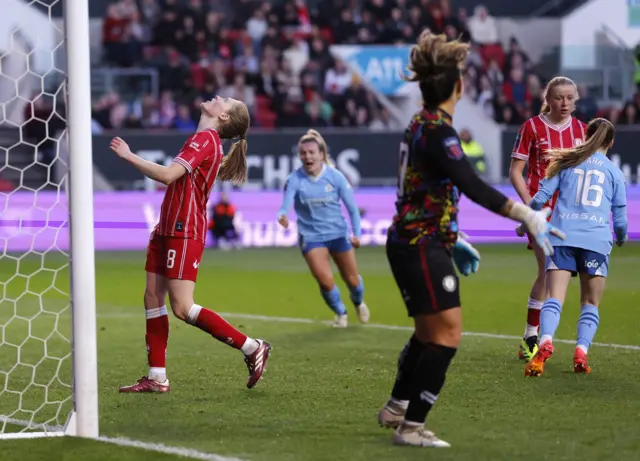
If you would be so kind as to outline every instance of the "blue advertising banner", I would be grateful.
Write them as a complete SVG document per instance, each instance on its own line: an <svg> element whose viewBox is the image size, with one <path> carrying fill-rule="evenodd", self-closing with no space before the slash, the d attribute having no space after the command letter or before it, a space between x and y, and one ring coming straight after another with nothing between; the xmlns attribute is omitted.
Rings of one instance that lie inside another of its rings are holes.
<svg viewBox="0 0 640 461"><path fill-rule="evenodd" d="M401 78L406 72L410 47L405 45L394 46L362 45L335 45L330 48L331 53L336 57L345 61L351 69L380 93L391 96L402 94L403 88L408 84Z"/></svg>
<svg viewBox="0 0 640 461"><path fill-rule="evenodd" d="M640 0L627 0L628 12L628 27L640 27Z"/></svg>

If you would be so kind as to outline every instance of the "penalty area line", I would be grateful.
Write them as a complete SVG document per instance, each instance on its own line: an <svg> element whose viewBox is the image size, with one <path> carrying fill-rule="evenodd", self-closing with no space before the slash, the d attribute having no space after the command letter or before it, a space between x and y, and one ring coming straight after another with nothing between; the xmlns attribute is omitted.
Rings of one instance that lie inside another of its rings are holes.
<svg viewBox="0 0 640 461"><path fill-rule="evenodd" d="M169 446L159 443L144 442L125 438L117 437L100 436L97 440L102 442L119 446L137 448L142 450L174 455L186 458L207 461L245 461L238 458L225 456L203 452L193 449L182 447Z"/></svg>
<svg viewBox="0 0 640 461"><path fill-rule="evenodd" d="M219 316L230 318L280 323L315 324L332 325L332 321L319 320L315 319L274 316L226 312L218 312ZM522 336L498 334L481 332L463 332L463 336L493 339L522 341ZM413 327L373 323L358 326L360 327L385 330L390 331L413 331ZM636 351L640 351L640 345L636 345L593 342L592 346ZM140 317L141 314L127 313L105 313L98 314L98 318L127 318ZM554 343L558 343L575 345L576 340L554 339Z"/></svg>

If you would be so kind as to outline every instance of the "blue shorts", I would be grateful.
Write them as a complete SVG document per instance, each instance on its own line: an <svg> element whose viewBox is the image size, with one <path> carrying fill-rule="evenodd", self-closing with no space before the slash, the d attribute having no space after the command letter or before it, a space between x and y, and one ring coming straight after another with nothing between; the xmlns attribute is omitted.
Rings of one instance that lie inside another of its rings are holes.
<svg viewBox="0 0 640 461"><path fill-rule="evenodd" d="M299 241L299 245L303 255L307 253L311 250L317 248L327 248L330 253L340 253L348 251L352 249L352 245L349 239L345 237L330 240L326 241L322 241L306 242L300 236Z"/></svg>
<svg viewBox="0 0 640 461"><path fill-rule="evenodd" d="M561 270L570 271L571 275L575 277L578 273L584 273L593 276L598 276L607 277L608 273L608 264L609 256L592 251L575 247L555 246L553 255L547 258L546 270Z"/></svg>

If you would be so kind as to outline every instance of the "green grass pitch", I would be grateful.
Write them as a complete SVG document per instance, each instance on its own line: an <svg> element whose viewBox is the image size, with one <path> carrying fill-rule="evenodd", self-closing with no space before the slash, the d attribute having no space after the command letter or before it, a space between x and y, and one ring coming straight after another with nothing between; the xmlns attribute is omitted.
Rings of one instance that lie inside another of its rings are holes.
<svg viewBox="0 0 640 461"><path fill-rule="evenodd" d="M146 372L143 311L144 253L102 253L97 255L100 431L105 435L181 447L252 461L465 460L512 460L534 458L540 460L640 460L640 350L593 346L590 356L594 373L584 377L571 373L572 346L561 343L540 379L524 379L524 363L516 359L518 340L495 337L465 336L439 401L428 419L429 426L453 447L444 451L391 446L391 432L377 427L376 416L393 383L398 353L410 335L409 330L361 327L353 315L348 330L335 330L320 321L332 319L298 251L294 249L254 249L237 252L208 251L201 265L196 302L223 313L319 320L299 323L231 315L227 318L249 335L270 340L274 348L265 377L253 391L246 390L246 370L240 353L172 318L167 362L173 391L166 395L120 395L117 387L133 382ZM65 298L51 287L68 288L66 271L50 271L64 262L52 255L44 261L31 257L17 263L5 257L0 262L0 279L6 298L15 299L28 287L28 293L16 302L0 302L0 330L4 344L0 349L0 400L0 414L37 409L35 422L54 418L57 405L40 407L43 401L68 397L69 392L55 377L68 382L69 364L55 359L70 351L60 335L69 334L69 312L58 315ZM523 332L528 291L535 270L533 255L521 246L479 246L483 257L479 273L461 281L465 332L519 336ZM639 307L640 245L614 250L607 290L601 309L601 321L596 342L640 346ZM0 441L1 461L180 460L178 456L71 438ZM357 253L373 324L407 326L411 325L388 268L383 248L363 248ZM578 313L578 288L574 280L557 337L573 340ZM30 328L33 337L49 337L47 343L30 339L19 349L6 344L21 344ZM348 292L340 280L343 299L348 303ZM14 310L32 322L14 318ZM48 386L26 386L34 381Z"/></svg>

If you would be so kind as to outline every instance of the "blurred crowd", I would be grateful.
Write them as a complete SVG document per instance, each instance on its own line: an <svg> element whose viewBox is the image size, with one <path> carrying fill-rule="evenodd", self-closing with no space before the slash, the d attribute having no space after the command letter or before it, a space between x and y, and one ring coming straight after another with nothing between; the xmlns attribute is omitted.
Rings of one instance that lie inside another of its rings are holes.
<svg viewBox="0 0 640 461"><path fill-rule="evenodd" d="M471 12L462 7L454 11L449 0L283 0L278 2L254 0L116 0L110 5L103 24L103 63L113 67L153 67L159 71L159 96L146 93L127 100L115 93L105 94L93 104L94 131L116 128L169 128L193 130L197 122L200 102L217 94L244 100L252 115L253 125L266 128L312 126L360 127L368 126L374 129L399 129L388 112L343 64L331 56L327 48L332 44L379 44L412 43L424 28L471 42L472 48L465 76L465 90L496 122L516 126L540 110L544 81L534 72L531 60L515 38L506 49L500 44L495 20L484 6L479 5ZM598 108L582 88L582 94L580 117L594 116ZM631 102L619 115L619 121L636 120L638 106Z"/></svg>

